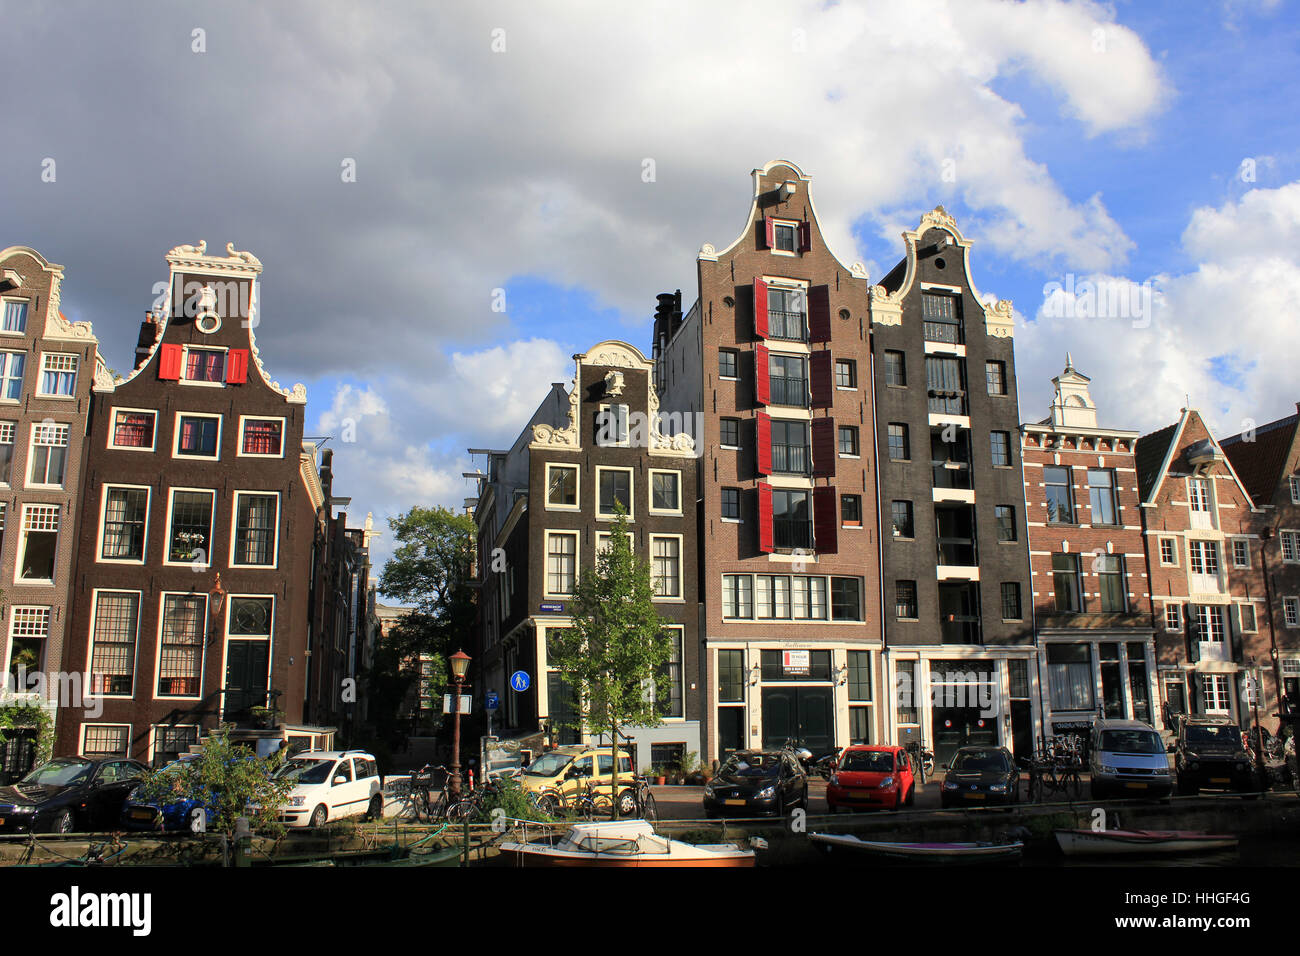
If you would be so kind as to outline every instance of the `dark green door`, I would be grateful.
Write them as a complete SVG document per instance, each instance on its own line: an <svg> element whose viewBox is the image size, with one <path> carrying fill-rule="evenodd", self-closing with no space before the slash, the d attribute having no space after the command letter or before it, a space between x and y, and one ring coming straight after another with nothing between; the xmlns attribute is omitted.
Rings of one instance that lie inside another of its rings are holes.
<svg viewBox="0 0 1300 956"><path fill-rule="evenodd" d="M763 746L768 749L780 748L788 739L802 739L806 747L816 755L831 749L833 745L833 691L828 686L765 688L762 693L763 733Z"/></svg>
<svg viewBox="0 0 1300 956"><path fill-rule="evenodd" d="M229 720L246 720L252 707L267 706L269 642L264 640L231 640L228 645L223 718Z"/></svg>

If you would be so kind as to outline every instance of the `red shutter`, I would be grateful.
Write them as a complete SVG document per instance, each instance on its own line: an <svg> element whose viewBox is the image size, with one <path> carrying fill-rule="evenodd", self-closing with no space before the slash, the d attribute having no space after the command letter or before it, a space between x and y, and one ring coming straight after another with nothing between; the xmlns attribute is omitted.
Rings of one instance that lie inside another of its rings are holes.
<svg viewBox="0 0 1300 956"><path fill-rule="evenodd" d="M835 420L831 418L813 419L811 427L812 465L812 473L814 477L834 477L837 458L837 438Z"/></svg>
<svg viewBox="0 0 1300 956"><path fill-rule="evenodd" d="M814 520L814 538L815 552L823 554L837 553L837 535L839 522L837 494L835 487L818 487L813 490Z"/></svg>
<svg viewBox="0 0 1300 956"><path fill-rule="evenodd" d="M772 474L771 429L771 418L766 412L760 411L756 415L757 444L757 469L759 474L768 475Z"/></svg>
<svg viewBox="0 0 1300 956"><path fill-rule="evenodd" d="M770 217L765 217L762 235L764 236L765 243L763 248L770 249L775 249L775 221Z"/></svg>
<svg viewBox="0 0 1300 956"><path fill-rule="evenodd" d="M177 344L163 344L160 348L160 356L158 370L158 377L163 380L180 380L182 357L182 346Z"/></svg>
<svg viewBox="0 0 1300 956"><path fill-rule="evenodd" d="M810 341L815 343L830 342L832 338L832 328L828 286L824 285L810 287L808 294L808 309L809 335Z"/></svg>
<svg viewBox="0 0 1300 956"><path fill-rule="evenodd" d="M770 553L774 551L772 486L766 483L758 483L759 548L762 553Z"/></svg>
<svg viewBox="0 0 1300 956"><path fill-rule="evenodd" d="M809 366L810 370L811 402L813 408L829 408L833 406L834 390L833 359L831 351L815 351L810 355Z"/></svg>
<svg viewBox="0 0 1300 956"><path fill-rule="evenodd" d="M244 384L247 380L249 349L231 349L227 356L226 381L230 384Z"/></svg>
<svg viewBox="0 0 1300 956"><path fill-rule="evenodd" d="M754 325L755 333L759 338L766 339L769 334L768 307L768 285L762 278L756 277L753 282L754 308Z"/></svg>
<svg viewBox="0 0 1300 956"><path fill-rule="evenodd" d="M755 366L755 382L756 400L758 404L766 405L770 404L770 375L769 352L766 346L759 344L755 348L754 356Z"/></svg>
<svg viewBox="0 0 1300 956"><path fill-rule="evenodd" d="M804 221L799 224L798 231L798 241L799 247L798 251L802 254L811 250L811 233L810 222Z"/></svg>

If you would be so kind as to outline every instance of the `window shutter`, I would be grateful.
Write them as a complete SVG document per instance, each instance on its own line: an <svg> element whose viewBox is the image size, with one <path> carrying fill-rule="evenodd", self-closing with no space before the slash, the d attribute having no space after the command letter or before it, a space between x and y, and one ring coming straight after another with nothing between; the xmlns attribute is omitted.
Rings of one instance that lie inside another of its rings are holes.
<svg viewBox="0 0 1300 956"><path fill-rule="evenodd" d="M775 248L775 221L770 217L765 217L763 229L764 244L763 248L770 249Z"/></svg>
<svg viewBox="0 0 1300 956"><path fill-rule="evenodd" d="M811 247L811 225L809 221L804 221L799 224L798 231L798 250L801 254L810 251Z"/></svg>
<svg viewBox="0 0 1300 956"><path fill-rule="evenodd" d="M811 393L811 404L813 408L832 408L834 392L833 361L832 352L823 350L810 354L809 366Z"/></svg>
<svg viewBox="0 0 1300 956"><path fill-rule="evenodd" d="M759 550L764 553L770 553L774 552L773 515L773 503L772 486L764 482L758 485Z"/></svg>
<svg viewBox="0 0 1300 956"><path fill-rule="evenodd" d="M160 357L158 369L159 380L179 380L180 376L182 360L182 346L177 344L163 344L160 348Z"/></svg>
<svg viewBox="0 0 1300 956"><path fill-rule="evenodd" d="M812 421L811 428L812 462L812 473L814 477L833 477L835 473L837 454L836 424L834 418L820 418Z"/></svg>
<svg viewBox="0 0 1300 956"><path fill-rule="evenodd" d="M838 511L837 493L834 487L825 486L815 488L813 492L814 518L814 542L816 552L824 554L837 553Z"/></svg>
<svg viewBox="0 0 1300 956"><path fill-rule="evenodd" d="M230 349L227 358L226 381L230 384L244 384L247 380L249 349Z"/></svg>
<svg viewBox="0 0 1300 956"><path fill-rule="evenodd" d="M1183 620L1186 637L1188 662L1197 663L1200 659L1200 650L1199 646L1200 640L1199 624L1196 615L1196 606L1190 603L1183 606L1184 620Z"/></svg>
<svg viewBox="0 0 1300 956"><path fill-rule="evenodd" d="M768 299L768 284L760 277L756 277L753 282L754 308L754 328L756 336L765 340L769 334Z"/></svg>
<svg viewBox="0 0 1300 956"><path fill-rule="evenodd" d="M811 342L830 342L832 337L832 329L828 286L824 285L812 286L808 291L808 306L809 338Z"/></svg>
<svg viewBox="0 0 1300 956"><path fill-rule="evenodd" d="M1204 710L1201 689L1201 678L1199 674L1193 671L1188 674L1188 698L1186 710L1187 714L1202 714Z"/></svg>
<svg viewBox="0 0 1300 956"><path fill-rule="evenodd" d="M1232 606L1224 607L1225 620L1224 624L1229 636L1231 644L1232 661L1239 663L1244 663L1243 650L1243 637L1238 628L1240 611L1236 616L1230 613Z"/></svg>
<svg viewBox="0 0 1300 956"><path fill-rule="evenodd" d="M771 417L765 412L759 411L756 418L757 436L757 469L760 475L770 475L772 470L771 429Z"/></svg>
<svg viewBox="0 0 1300 956"><path fill-rule="evenodd" d="M755 380L756 400L758 404L765 405L770 404L770 376L769 351L764 345L760 344L755 347L754 355L755 367Z"/></svg>

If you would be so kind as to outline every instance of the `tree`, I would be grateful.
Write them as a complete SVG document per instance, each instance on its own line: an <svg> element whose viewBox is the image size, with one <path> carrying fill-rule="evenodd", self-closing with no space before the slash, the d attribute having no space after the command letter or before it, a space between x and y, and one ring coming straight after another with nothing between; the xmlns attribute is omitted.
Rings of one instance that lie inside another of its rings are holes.
<svg viewBox="0 0 1300 956"><path fill-rule="evenodd" d="M672 646L663 629L668 622L660 618L653 603L653 589L648 562L632 553L626 512L618 506L607 548L598 554L595 567L585 570L575 587L571 628L549 631L548 663L562 674L574 690L577 721L589 728L609 728L614 759L612 780L613 816L617 820L619 791L617 752L620 725L654 726L662 722L656 698Z"/></svg>

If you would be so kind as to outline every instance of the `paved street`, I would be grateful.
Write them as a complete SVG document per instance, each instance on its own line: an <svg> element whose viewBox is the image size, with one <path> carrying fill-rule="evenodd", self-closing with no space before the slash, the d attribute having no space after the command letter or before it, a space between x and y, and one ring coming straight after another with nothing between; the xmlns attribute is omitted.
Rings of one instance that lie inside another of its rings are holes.
<svg viewBox="0 0 1300 956"><path fill-rule="evenodd" d="M679 786L658 786L652 788L660 818L683 820L703 818L703 787ZM939 809L939 788L941 779L935 779L923 786L918 785L913 809L924 810ZM814 816L830 812L825 798L826 782L819 777L810 777L809 782L809 810ZM1024 785L1022 781L1022 799L1024 799Z"/></svg>

